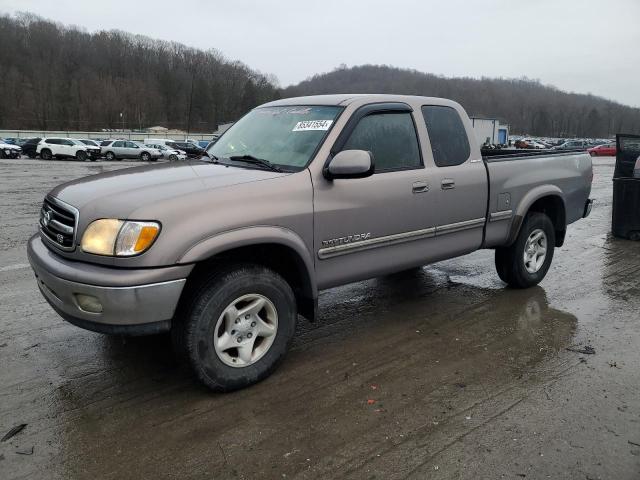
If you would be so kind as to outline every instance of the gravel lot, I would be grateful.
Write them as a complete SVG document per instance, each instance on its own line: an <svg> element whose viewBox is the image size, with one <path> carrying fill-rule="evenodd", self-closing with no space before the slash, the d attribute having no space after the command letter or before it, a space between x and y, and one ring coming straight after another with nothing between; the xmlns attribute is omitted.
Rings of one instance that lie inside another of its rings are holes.
<svg viewBox="0 0 640 480"><path fill-rule="evenodd" d="M509 478L636 479L640 477L640 289L640 244L610 237L613 159L596 159L593 196L597 202L590 217L573 225L542 286L524 291L506 290L494 271L492 251L484 251L410 272L361 282L322 293L320 319L314 325L301 320L294 348L281 368L261 385L221 396L204 391L174 359L166 336L131 339L100 336L62 322L41 297L26 259L25 244L35 228L42 197L55 185L74 178L133 165L119 162L88 163L29 160L0 160L0 437L17 424L28 424L20 433L0 444L0 478L210 478L375 478L484 479ZM588 355L570 351L590 345L596 352Z"/></svg>

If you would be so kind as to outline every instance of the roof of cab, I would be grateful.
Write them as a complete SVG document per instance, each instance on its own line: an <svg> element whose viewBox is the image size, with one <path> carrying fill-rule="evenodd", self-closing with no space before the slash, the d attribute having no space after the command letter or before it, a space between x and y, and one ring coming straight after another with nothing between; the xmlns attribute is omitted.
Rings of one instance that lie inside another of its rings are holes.
<svg viewBox="0 0 640 480"><path fill-rule="evenodd" d="M445 104L456 103L449 100L440 98L405 95L381 94L332 94L330 95L320 95L297 97L288 98L277 100L262 105L259 107L286 106L309 105L326 105L345 106L355 102L369 103L380 102L414 102L418 100L422 103Z"/></svg>

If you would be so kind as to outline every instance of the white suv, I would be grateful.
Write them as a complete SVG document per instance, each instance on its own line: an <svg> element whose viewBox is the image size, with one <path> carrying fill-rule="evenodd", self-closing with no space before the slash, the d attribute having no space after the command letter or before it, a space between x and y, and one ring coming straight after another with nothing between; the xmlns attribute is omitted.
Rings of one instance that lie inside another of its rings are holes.
<svg viewBox="0 0 640 480"><path fill-rule="evenodd" d="M75 142L71 139L67 138L44 138L37 144L36 153L44 160L50 160L53 158L75 158L80 161L84 161L89 158L89 154L87 146Z"/></svg>

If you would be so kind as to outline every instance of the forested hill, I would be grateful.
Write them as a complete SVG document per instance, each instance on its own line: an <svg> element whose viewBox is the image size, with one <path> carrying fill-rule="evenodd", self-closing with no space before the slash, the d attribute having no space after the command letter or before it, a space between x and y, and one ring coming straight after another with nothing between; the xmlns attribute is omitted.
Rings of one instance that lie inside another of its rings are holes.
<svg viewBox="0 0 640 480"><path fill-rule="evenodd" d="M138 128L158 125L186 130L191 97L193 99L190 119L191 131L214 131L218 123L235 120L253 106L276 98L279 94L274 81L239 62L227 60L219 52L198 50L176 43L156 40L119 31L103 31L92 33L54 23L29 14L0 17L0 129L94 130L104 128Z"/></svg>
<svg viewBox="0 0 640 480"><path fill-rule="evenodd" d="M570 93L526 79L497 79L447 78L417 71L378 65L365 65L348 68L341 67L331 72L316 75L298 84L284 89L282 97L334 93L387 93L432 96L450 98L462 104L470 115L496 117L510 124L512 133L524 133L541 136L608 137L618 132L640 133L640 109L628 107L596 96Z"/></svg>

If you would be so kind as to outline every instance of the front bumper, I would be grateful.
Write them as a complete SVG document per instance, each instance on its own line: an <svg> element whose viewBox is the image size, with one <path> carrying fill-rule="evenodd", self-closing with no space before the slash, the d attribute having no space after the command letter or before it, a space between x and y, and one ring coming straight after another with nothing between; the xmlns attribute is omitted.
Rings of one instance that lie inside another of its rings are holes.
<svg viewBox="0 0 640 480"><path fill-rule="evenodd" d="M20 157L22 153L22 149L10 148L2 148L2 151L4 155L8 158L15 159Z"/></svg>
<svg viewBox="0 0 640 480"><path fill-rule="evenodd" d="M157 333L168 330L188 275L192 269L191 265L149 269L119 269L67 260L48 249L43 243L39 235L35 235L28 243L28 258L36 276L41 293L59 315L71 323L86 329L108 334L141 335ZM95 313L83 309L79 303L79 295L95 297L101 306L101 312Z"/></svg>

